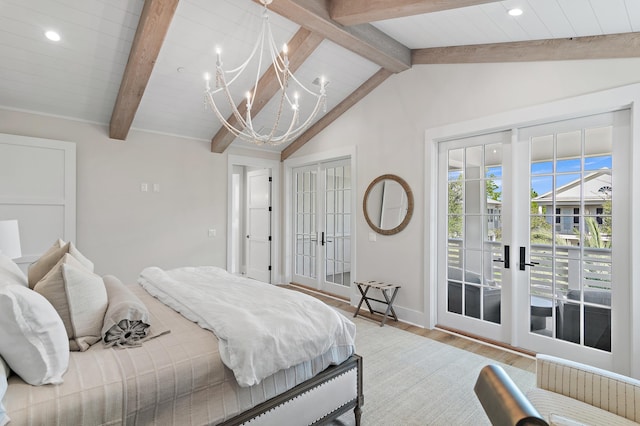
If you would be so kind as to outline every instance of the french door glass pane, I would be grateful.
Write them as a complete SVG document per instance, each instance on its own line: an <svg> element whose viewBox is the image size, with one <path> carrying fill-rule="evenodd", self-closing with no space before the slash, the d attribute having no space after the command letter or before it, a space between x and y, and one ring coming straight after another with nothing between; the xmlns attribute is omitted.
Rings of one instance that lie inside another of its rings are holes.
<svg viewBox="0 0 640 426"><path fill-rule="evenodd" d="M502 256L502 198L502 145L498 143L487 143L448 151L447 165L448 195L447 229L448 239L447 268L447 308L449 312L500 324L502 269L498 263Z"/></svg>
<svg viewBox="0 0 640 426"><path fill-rule="evenodd" d="M351 175L350 166L346 165L326 167L325 198L325 229L326 239L324 248L325 254L325 278L326 282L347 286L350 286L350 254L346 248L350 249L350 214L351 210L350 201Z"/></svg>
<svg viewBox="0 0 640 426"><path fill-rule="evenodd" d="M295 185L295 191L296 209L294 229L296 233L295 238L296 243L295 252L295 273L298 275L313 278L317 277L315 268L316 256L316 218L315 203L316 189L315 185L316 181L316 172L309 170L302 170L297 172L294 179Z"/></svg>

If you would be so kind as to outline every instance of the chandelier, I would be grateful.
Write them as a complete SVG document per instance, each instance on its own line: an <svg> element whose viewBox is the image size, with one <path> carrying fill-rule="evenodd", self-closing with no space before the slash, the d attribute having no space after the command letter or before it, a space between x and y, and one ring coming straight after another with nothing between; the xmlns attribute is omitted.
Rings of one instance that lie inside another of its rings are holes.
<svg viewBox="0 0 640 426"><path fill-rule="evenodd" d="M205 100L225 128L236 137L258 145L278 145L290 142L302 134L313 121L320 110L325 108L327 82L322 78L316 78L313 83L319 85L319 93L311 90L298 81L289 68L288 50L286 43L280 52L275 43L269 21L267 7L273 0L259 0L264 6L262 17L262 28L254 47L246 61L236 68L225 71L222 66L221 51L216 49L217 58L215 76L215 88L210 86L211 75L205 74L206 85ZM279 86L277 108L273 123L270 127L263 126L259 129L254 129L252 113L252 106L257 96L261 70L266 51L270 52L266 59L271 61L274 73ZM252 89L246 92L246 100L237 107L231 93L231 88L240 75L247 69L248 65L257 61L255 83ZM315 105L306 119L300 121L300 96L298 90L305 93L315 100ZM224 118L217 103L228 103L231 108L235 124Z"/></svg>

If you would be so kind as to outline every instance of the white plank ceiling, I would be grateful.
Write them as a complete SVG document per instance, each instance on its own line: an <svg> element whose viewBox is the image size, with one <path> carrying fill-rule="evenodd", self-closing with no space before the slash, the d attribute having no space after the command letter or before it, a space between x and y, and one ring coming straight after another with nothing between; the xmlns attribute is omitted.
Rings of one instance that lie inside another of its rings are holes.
<svg viewBox="0 0 640 426"><path fill-rule="evenodd" d="M372 24L408 47L414 49L436 47L481 44L544 39L565 38L632 32L640 31L640 1L634 0L508 0L468 7L376 22ZM512 17L506 12L513 8L520 8L523 12L522 16Z"/></svg>
<svg viewBox="0 0 640 426"><path fill-rule="evenodd" d="M0 108L59 116L108 126L143 6L144 0L0 0ZM213 73L215 64L214 48L221 47L224 65L233 66L244 61L257 37L262 7L251 0L180 0L153 71L132 125L133 129L177 135L209 142L221 127L212 112L203 108L204 71ZM640 31L640 0L507 0L439 12L373 22L375 27L411 49L611 34ZM321 74L329 80L327 110L331 110L380 69L379 65L325 39L295 74L306 85ZM270 18L276 41L288 42L300 26L272 12ZM276 108L271 101L255 121L259 125L268 125ZM45 39L44 32L50 29L58 31L63 39L56 43ZM513 18L505 12L512 7L523 8L523 15ZM238 102L252 85L247 79L246 88L234 94Z"/></svg>

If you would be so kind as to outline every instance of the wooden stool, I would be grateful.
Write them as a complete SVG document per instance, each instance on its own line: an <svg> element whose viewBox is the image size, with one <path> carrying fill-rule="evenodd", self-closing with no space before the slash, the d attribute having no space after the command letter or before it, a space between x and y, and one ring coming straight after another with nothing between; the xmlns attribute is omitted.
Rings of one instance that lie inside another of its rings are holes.
<svg viewBox="0 0 640 426"><path fill-rule="evenodd" d="M386 320L389 315L396 321L399 321L393 307L393 303L397 294L398 290L401 286L396 284L391 284L375 281L368 281L366 282L354 282L356 285L362 296L355 313L354 318L358 315L362 303L365 302L369 310L372 314L377 313L383 315L380 327L384 326ZM366 295L371 288L375 288L380 290L385 300L376 299ZM385 304L387 307L385 312L374 310L369 302L371 300ZM393 290L393 292L389 298L388 290Z"/></svg>

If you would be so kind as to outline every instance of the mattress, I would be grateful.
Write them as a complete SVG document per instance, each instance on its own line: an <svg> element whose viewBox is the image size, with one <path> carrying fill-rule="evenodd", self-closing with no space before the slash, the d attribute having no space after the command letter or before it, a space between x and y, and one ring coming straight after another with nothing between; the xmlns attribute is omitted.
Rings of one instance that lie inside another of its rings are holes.
<svg viewBox="0 0 640 426"><path fill-rule="evenodd" d="M327 353L309 361L281 371L250 387L240 387L235 380L233 373L221 363L216 337L210 332L201 328L152 297L138 285L130 285L131 289L146 305L150 312L152 325L168 329L170 333L145 342L142 346L124 349L106 348L99 342L85 352L72 352L68 370L61 385L32 386L25 383L15 374L8 379L9 387L4 402L13 424L82 424L86 425L145 424L149 423L191 425L215 424L230 418L296 386L319 373L336 361Z"/></svg>

